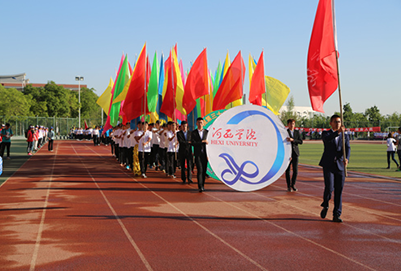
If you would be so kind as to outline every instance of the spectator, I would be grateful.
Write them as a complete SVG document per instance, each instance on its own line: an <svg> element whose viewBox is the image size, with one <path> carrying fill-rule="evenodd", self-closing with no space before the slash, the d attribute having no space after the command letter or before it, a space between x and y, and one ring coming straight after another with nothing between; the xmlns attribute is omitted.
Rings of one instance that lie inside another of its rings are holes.
<svg viewBox="0 0 401 271"><path fill-rule="evenodd" d="M47 135L48 141L48 151L53 152L53 142L55 138L55 134L53 130L53 127L50 127L50 130Z"/></svg>
<svg viewBox="0 0 401 271"><path fill-rule="evenodd" d="M32 156L33 147L35 134L35 130L34 126L30 126L27 132L26 131L26 136L28 145L27 148L27 154L30 156Z"/></svg>
<svg viewBox="0 0 401 271"><path fill-rule="evenodd" d="M7 147L7 158L5 159L10 159L10 155L11 137L13 136L13 132L10 127L10 123L6 123L5 127L2 127L1 133L2 139L1 149L0 151L0 155L3 159L4 151Z"/></svg>
<svg viewBox="0 0 401 271"><path fill-rule="evenodd" d="M387 169L390 169L390 155L392 159L396 164L397 166L398 169L399 167L399 165L397 161L396 161L394 156L395 156L396 147L395 145L396 141L393 137L391 131L388 135L387 142L387 161L388 165Z"/></svg>

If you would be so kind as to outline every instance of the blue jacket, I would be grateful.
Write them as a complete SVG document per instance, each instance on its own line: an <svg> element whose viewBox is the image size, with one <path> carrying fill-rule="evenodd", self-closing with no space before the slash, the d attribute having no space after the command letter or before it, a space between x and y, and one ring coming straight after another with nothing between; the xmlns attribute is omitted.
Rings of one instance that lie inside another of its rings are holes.
<svg viewBox="0 0 401 271"><path fill-rule="evenodd" d="M336 164L339 171L344 171L343 157L342 138L341 134L340 137L338 132L334 132L331 130L322 132L322 139L324 143L324 151L321 159L319 164L320 166L329 168ZM349 138L347 134L345 134L345 150L347 159L349 160L351 148L350 147ZM336 144L335 138L339 136L338 142L338 144Z"/></svg>

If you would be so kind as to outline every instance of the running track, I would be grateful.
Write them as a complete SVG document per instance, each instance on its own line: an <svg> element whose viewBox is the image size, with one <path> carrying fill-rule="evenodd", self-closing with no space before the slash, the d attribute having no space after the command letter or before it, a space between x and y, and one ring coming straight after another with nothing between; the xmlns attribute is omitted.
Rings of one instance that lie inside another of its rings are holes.
<svg viewBox="0 0 401 271"><path fill-rule="evenodd" d="M287 193L284 177L261 191L245 193L237 192L214 180L207 178L204 193L198 193L196 183L191 185L181 183L180 179L168 179L160 172L149 170L148 179L135 179L131 173L121 168L110 154L108 147L95 147L88 141L55 141L55 152L49 153L46 146L24 164L0 189L0 270L225 270L401 270L401 183L394 180L371 178L349 173L343 195L343 224L330 222L332 206L329 210L328 219L323 220L319 218L321 198L323 191L322 172L318 169L301 166L297 185L299 192Z"/></svg>

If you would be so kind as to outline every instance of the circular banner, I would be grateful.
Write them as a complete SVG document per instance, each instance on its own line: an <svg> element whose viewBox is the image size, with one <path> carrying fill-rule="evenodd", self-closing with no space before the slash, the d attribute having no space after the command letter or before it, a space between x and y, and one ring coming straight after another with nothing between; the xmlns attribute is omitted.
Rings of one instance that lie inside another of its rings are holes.
<svg viewBox="0 0 401 271"><path fill-rule="evenodd" d="M205 124L204 125L204 129L209 129L209 128L214 122L225 110L225 109L221 110L214 111L205 116L204 119ZM207 168L207 174L210 175L208 176L217 180L220 180L213 171L210 165L210 163L208 163Z"/></svg>
<svg viewBox="0 0 401 271"><path fill-rule="evenodd" d="M252 191L264 188L278 179L285 171L290 161L291 155L291 143L286 140L288 134L284 126L278 117L273 113L264 107L252 105L244 105L235 107L224 112L215 120L211 127L209 127L207 151L209 162L216 176L227 185L232 188L239 191Z"/></svg>

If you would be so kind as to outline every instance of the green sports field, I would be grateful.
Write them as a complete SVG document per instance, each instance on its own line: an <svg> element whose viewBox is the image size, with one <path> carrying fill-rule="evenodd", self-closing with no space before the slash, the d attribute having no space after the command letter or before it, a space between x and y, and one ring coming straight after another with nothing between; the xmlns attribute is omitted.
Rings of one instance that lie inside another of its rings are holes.
<svg viewBox="0 0 401 271"><path fill-rule="evenodd" d="M11 146L11 150L10 155L11 159L10 160L4 159L3 161L3 172L1 176L0 177L0 185L6 180L28 160L29 158L26 151L27 149L27 144L26 140L22 140L16 139L18 140L12 140ZM4 158L6 157L6 152L5 150Z"/></svg>
<svg viewBox="0 0 401 271"><path fill-rule="evenodd" d="M391 160L391 169L386 169L387 165L387 148L386 144L374 143L351 143L351 155L348 170L361 172L370 174L401 178L401 172L396 172L396 164ZM300 155L301 153L299 164L318 165L323 151L323 142L306 142L302 145L300 145ZM399 156L395 155L397 162Z"/></svg>

